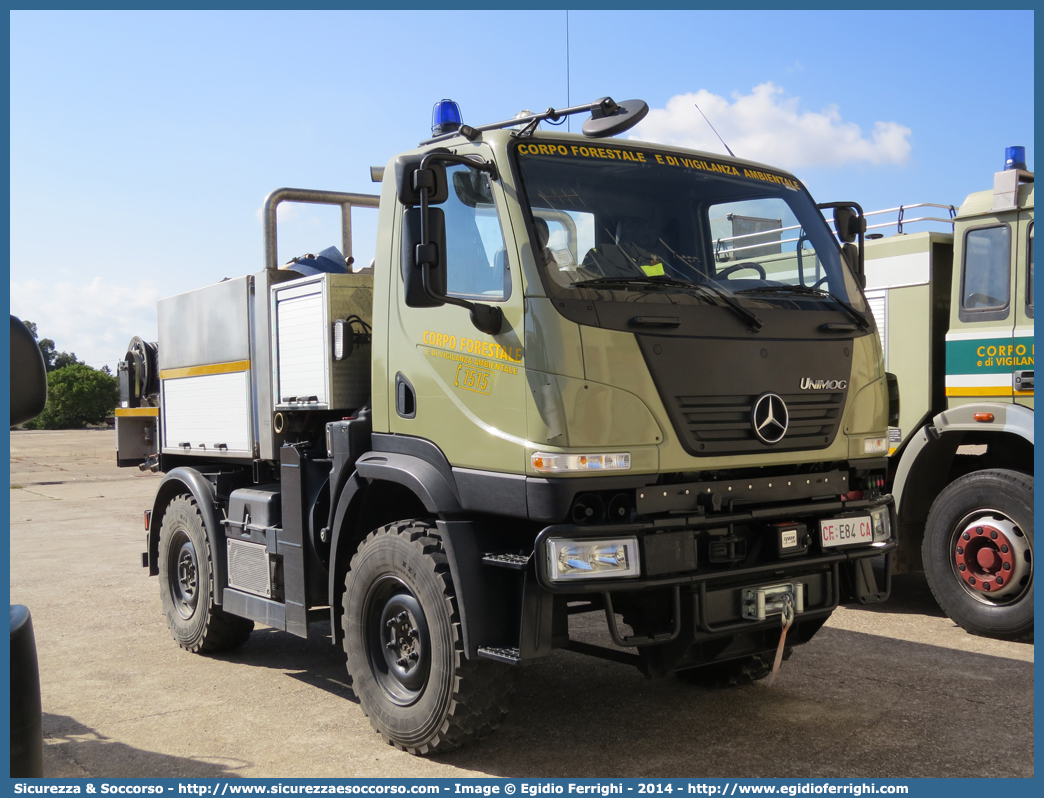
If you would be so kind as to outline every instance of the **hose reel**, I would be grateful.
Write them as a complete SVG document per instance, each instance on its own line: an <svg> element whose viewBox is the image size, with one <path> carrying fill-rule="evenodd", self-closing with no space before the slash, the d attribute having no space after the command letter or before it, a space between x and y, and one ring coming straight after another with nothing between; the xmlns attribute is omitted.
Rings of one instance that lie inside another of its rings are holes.
<svg viewBox="0 0 1044 798"><path fill-rule="evenodd" d="M120 385L120 401L122 407L133 407L154 406L158 405L159 385L158 360L158 343L145 341L136 335L130 342L124 359L119 362L118 369Z"/></svg>

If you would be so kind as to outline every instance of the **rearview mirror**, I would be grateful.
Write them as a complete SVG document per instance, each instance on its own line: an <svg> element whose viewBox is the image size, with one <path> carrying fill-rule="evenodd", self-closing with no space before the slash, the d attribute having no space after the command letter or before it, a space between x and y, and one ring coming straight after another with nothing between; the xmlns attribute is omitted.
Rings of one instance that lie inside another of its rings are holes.
<svg viewBox="0 0 1044 798"><path fill-rule="evenodd" d="M454 190L459 200L464 204L470 207L476 207L480 205L492 206L494 202L490 183L488 175L484 172L473 169L454 172L452 176Z"/></svg>
<svg viewBox="0 0 1044 798"><path fill-rule="evenodd" d="M854 208L845 206L836 206L834 210L834 225L840 240L844 243L854 243L858 236L866 231L866 218L858 214Z"/></svg>
<svg viewBox="0 0 1044 798"><path fill-rule="evenodd" d="M12 315L10 334L10 422L11 426L23 423L39 415L46 405L47 391L47 383L46 370L39 346L26 326L16 317Z"/></svg>
<svg viewBox="0 0 1044 798"><path fill-rule="evenodd" d="M405 291L405 302L407 306L417 308L438 307L446 303L432 298L424 288L422 263L428 262L430 292L440 297L446 294L447 289L446 266L444 262L446 249L445 230L445 216L443 210L438 208L428 208L428 243L421 243L421 209L412 207L405 210L403 220L401 252L401 270Z"/></svg>
<svg viewBox="0 0 1044 798"><path fill-rule="evenodd" d="M395 173L397 197L404 206L415 206L420 204L420 189L425 186L429 189L427 202L431 205L440 204L448 199L448 190L445 163L432 159L424 170L420 169L421 161L429 152L399 156L395 163ZM450 152L442 147L431 152Z"/></svg>
<svg viewBox="0 0 1044 798"><path fill-rule="evenodd" d="M583 123L582 132L586 137L597 138L614 136L633 127L647 115L649 109L647 103L641 100L628 100L618 103L614 102L610 97L600 99L598 106L592 109L590 118Z"/></svg>

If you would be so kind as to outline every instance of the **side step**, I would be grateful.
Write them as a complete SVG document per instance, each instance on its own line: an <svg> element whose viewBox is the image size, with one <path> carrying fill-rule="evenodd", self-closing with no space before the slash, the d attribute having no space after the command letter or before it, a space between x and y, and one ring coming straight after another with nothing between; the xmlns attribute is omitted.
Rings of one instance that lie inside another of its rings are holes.
<svg viewBox="0 0 1044 798"><path fill-rule="evenodd" d="M479 657L514 665L521 664L521 656L520 649L516 648L478 647L478 654Z"/></svg>
<svg viewBox="0 0 1044 798"><path fill-rule="evenodd" d="M491 553L487 553L482 556L482 562L487 565L517 570L525 570L528 566L531 556L530 555Z"/></svg>

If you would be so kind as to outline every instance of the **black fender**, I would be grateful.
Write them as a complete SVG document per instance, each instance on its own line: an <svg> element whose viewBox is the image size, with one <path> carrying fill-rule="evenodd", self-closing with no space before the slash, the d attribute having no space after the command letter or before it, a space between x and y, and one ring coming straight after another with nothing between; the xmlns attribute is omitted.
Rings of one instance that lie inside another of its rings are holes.
<svg viewBox="0 0 1044 798"><path fill-rule="evenodd" d="M211 550L214 567L215 604L221 605L227 575L225 535L218 521L217 503L213 485L197 470L187 467L178 467L167 473L159 485L153 506L148 533L148 549L149 575L158 575L159 536L166 507L175 496L187 493L193 497L202 515Z"/></svg>
<svg viewBox="0 0 1044 798"><path fill-rule="evenodd" d="M343 632L338 621L339 614L338 599L341 584L347 571L347 567L343 565L339 567L338 563L347 562L340 557L340 549L341 545L350 546L354 530L347 530L344 536L348 541L342 540L342 531L345 531L345 520L353 502L363 494L367 482L356 472L349 477L336 501L336 506L332 526L328 574L328 589L331 629L331 639L334 645L338 645L343 637Z"/></svg>
<svg viewBox="0 0 1044 798"><path fill-rule="evenodd" d="M366 479L387 481L400 484L407 488L420 499L429 513L440 516L451 516L463 512L455 484L431 463L412 455L392 452L371 452L360 457L356 464L356 473Z"/></svg>
<svg viewBox="0 0 1044 798"><path fill-rule="evenodd" d="M363 499L367 488L372 482L381 481L402 485L417 497L427 512L438 519L457 592L458 604L467 645L467 623L465 618L469 592L462 576L472 571L471 566L458 567L456 552L464 547L472 554L474 547L445 538L461 536L448 534L442 522L463 512L456 487L446 475L447 469L441 470L431 463L413 455L393 452L369 452L358 459L355 471L346 481L335 501L331 529L330 564L328 582L332 642L337 646L343 637L338 621L340 610L338 598L346 572L350 553L346 547L355 545L362 535L372 530L349 529L351 516Z"/></svg>

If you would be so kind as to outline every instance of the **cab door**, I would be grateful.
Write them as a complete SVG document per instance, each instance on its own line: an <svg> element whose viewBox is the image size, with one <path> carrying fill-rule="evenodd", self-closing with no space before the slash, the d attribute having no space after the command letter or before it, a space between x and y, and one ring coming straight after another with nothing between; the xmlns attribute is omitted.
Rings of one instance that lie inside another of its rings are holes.
<svg viewBox="0 0 1044 798"><path fill-rule="evenodd" d="M1015 279L1016 290L1013 361L1013 385L1015 402L1032 408L1034 393L1034 299L1033 295L1034 277L1033 263L1034 251L1034 224L1031 209L1019 213Z"/></svg>
<svg viewBox="0 0 1044 798"><path fill-rule="evenodd" d="M499 306L505 315L499 335L482 334L471 322L468 308L450 304L428 308L406 307L400 259L396 260L392 285L389 333L390 431L434 441L453 466L497 472L524 473L524 446L526 434L525 379L522 361L523 295L520 270L513 260L512 234L503 208L507 202L499 185L484 174L458 164L447 165L448 200L438 205L445 215L447 295ZM458 154L492 158L488 146L459 147ZM401 253L403 228L400 208L395 251Z"/></svg>
<svg viewBox="0 0 1044 798"><path fill-rule="evenodd" d="M1013 214L983 216L970 222L955 237L955 264L959 264L959 278L954 280L950 328L946 337L946 394L949 407L976 401L1011 401L1013 396L1013 364L1016 293L1014 289L1014 267L1018 226Z"/></svg>

